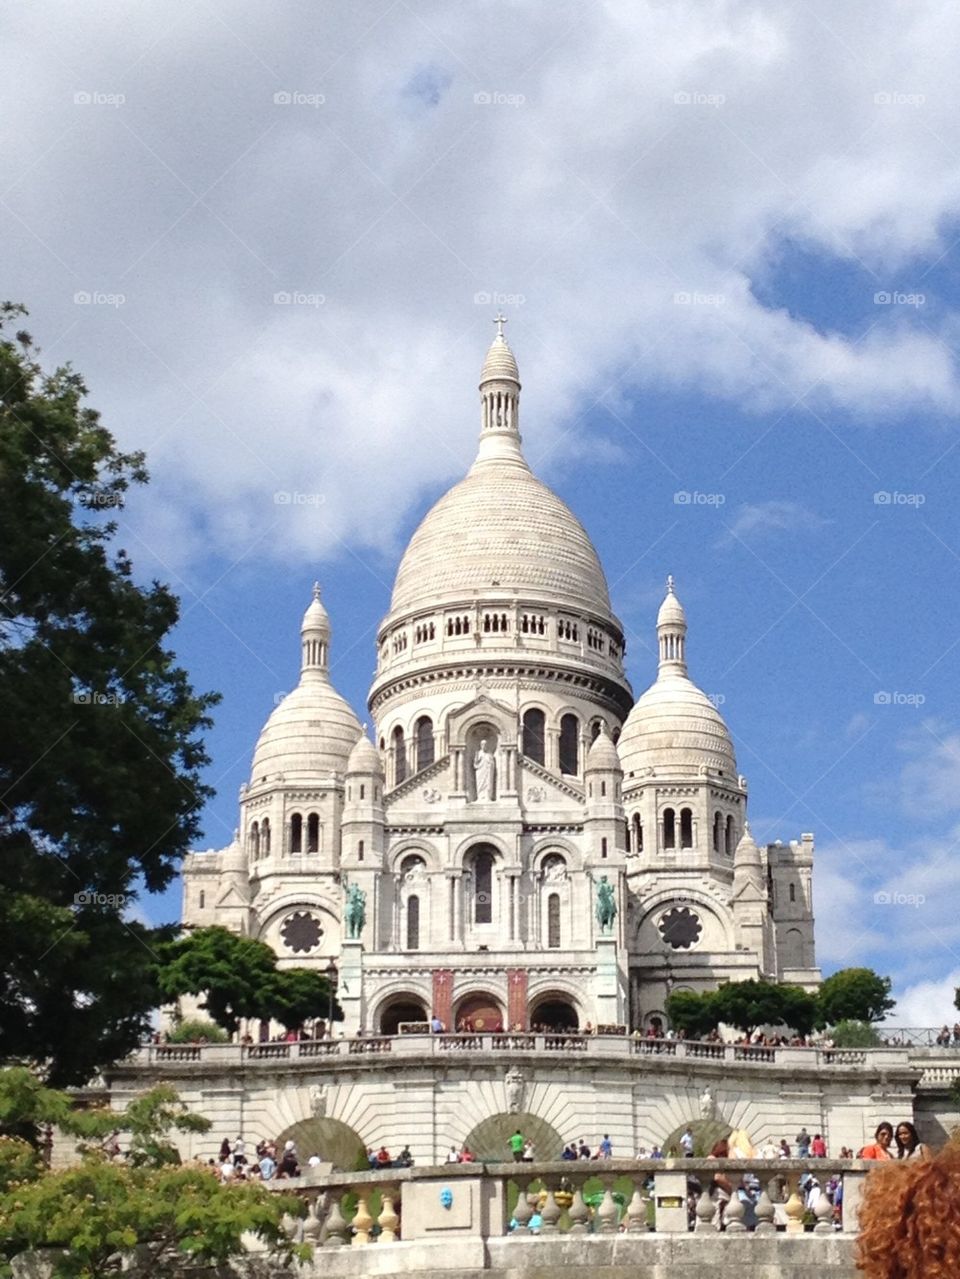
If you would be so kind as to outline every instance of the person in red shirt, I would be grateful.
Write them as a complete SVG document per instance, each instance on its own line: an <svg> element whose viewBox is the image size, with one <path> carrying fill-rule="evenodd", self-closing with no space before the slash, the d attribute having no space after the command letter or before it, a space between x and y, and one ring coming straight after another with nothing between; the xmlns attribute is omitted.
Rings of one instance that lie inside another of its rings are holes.
<svg viewBox="0 0 960 1279"><path fill-rule="evenodd" d="M459 1162L466 1163L475 1162L476 1157L474 1153L470 1150L468 1146L464 1144L459 1157Z"/></svg>
<svg viewBox="0 0 960 1279"><path fill-rule="evenodd" d="M381 1146L380 1150L376 1153L376 1165L382 1167L389 1166L392 1162L391 1157L385 1146Z"/></svg>
<svg viewBox="0 0 960 1279"><path fill-rule="evenodd" d="M810 1150L811 1157L825 1158L827 1154L826 1144L821 1134L816 1134L812 1140Z"/></svg>

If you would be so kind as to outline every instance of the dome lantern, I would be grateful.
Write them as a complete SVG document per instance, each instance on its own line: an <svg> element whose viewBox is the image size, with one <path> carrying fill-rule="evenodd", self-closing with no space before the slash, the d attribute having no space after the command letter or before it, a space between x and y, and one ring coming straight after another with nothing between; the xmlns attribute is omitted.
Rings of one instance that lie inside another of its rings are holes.
<svg viewBox="0 0 960 1279"><path fill-rule="evenodd" d="M506 318L501 313L496 317L497 333L488 351L481 373L479 388L481 395L481 431L477 462L512 459L526 466L521 450L521 437L519 431L519 395L521 387L516 359L504 336L503 328Z"/></svg>
<svg viewBox="0 0 960 1279"><path fill-rule="evenodd" d="M301 678L310 676L328 678L329 646L331 635L331 627L329 617L321 601L321 592L319 582L314 582L312 600L305 613L301 627L301 643L302 655Z"/></svg>
<svg viewBox="0 0 960 1279"><path fill-rule="evenodd" d="M667 577L667 593L658 613L657 628L659 647L659 668L661 672L671 670L686 675L685 644L687 625L684 610L675 594L673 575Z"/></svg>

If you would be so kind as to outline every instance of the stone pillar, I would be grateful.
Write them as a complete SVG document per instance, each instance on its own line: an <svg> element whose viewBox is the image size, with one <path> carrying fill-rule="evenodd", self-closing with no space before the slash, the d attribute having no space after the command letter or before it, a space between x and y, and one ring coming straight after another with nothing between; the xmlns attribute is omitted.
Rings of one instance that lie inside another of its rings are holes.
<svg viewBox="0 0 960 1279"><path fill-rule="evenodd" d="M601 936L596 940L597 968L594 984L594 999L597 1024L622 1024L626 1022L623 992L618 955L618 943L615 936Z"/></svg>
<svg viewBox="0 0 960 1279"><path fill-rule="evenodd" d="M526 969L516 968L507 970L508 990L507 1023L506 1029L511 1031L516 1024L526 1031L528 1024L528 973Z"/></svg>
<svg viewBox="0 0 960 1279"><path fill-rule="evenodd" d="M453 984L453 969L434 969L433 974L433 990L431 1016L437 1016L449 1031L454 1030L453 1021L452 994Z"/></svg>
<svg viewBox="0 0 960 1279"><path fill-rule="evenodd" d="M363 943L358 939L344 939L342 945L338 975L337 998L344 1012L343 1030L347 1037L354 1036L361 1027L370 1032L372 1028L364 1026L363 973Z"/></svg>

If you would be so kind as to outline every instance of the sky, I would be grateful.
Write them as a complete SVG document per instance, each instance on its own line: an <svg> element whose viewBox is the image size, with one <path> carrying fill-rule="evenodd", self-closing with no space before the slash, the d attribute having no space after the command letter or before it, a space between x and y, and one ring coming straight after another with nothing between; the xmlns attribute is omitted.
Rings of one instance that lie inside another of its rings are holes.
<svg viewBox="0 0 960 1279"><path fill-rule="evenodd" d="M717 700L732 732L756 838L789 840L814 831L818 958L825 972L863 963L893 977L900 1025L952 1024L960 967L960 565L957 332L960 313L960 9L926 0L805 0L801 3L465 0L455 5L405 0L143 3L38 0L3 11L0 72L6 95L0 193L5 296L26 303L46 362L73 362L121 447L146 449L152 482L119 513L120 536L142 580L164 579L183 599L175 645L197 688L219 690L202 846L222 847L237 824L237 797L261 723L298 676L298 623L318 577L333 621L332 678L364 721L377 632L403 546L427 508L470 464L479 428L477 376L500 307L524 382L520 417L529 463L580 516L597 545L628 640L628 672L637 696L655 676L654 617L669 572L688 613L690 675ZM177 888L140 905L150 920L176 918Z"/></svg>

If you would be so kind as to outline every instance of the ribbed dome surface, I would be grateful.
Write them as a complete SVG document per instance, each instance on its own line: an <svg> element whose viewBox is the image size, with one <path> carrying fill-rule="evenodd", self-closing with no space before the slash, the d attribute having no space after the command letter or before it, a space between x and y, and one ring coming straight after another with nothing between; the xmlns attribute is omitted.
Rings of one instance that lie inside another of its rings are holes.
<svg viewBox="0 0 960 1279"><path fill-rule="evenodd" d="M493 342L488 352L482 369L480 383L481 387L486 381L508 379L519 383L519 370L513 353L501 333Z"/></svg>
<svg viewBox="0 0 960 1279"><path fill-rule="evenodd" d="M261 733L255 749L251 771L251 782L257 785L264 777L273 778L281 772L289 779L303 776L309 779L330 772L344 773L352 750L361 732L360 723L347 702L336 692L326 678L303 678L272 712Z"/></svg>
<svg viewBox="0 0 960 1279"><path fill-rule="evenodd" d="M732 741L724 721L705 693L683 674L663 671L656 682L641 696L628 716L617 745L627 783L648 767L655 767L658 774L673 773L696 776L702 765L723 771L726 778L736 778L737 770Z"/></svg>
<svg viewBox="0 0 960 1279"><path fill-rule="evenodd" d="M615 771L620 771L621 765L617 749L608 732L604 728L597 736L588 750L585 762L585 770L589 772L594 770Z"/></svg>
<svg viewBox="0 0 960 1279"><path fill-rule="evenodd" d="M584 528L559 497L537 479L522 461L496 459L475 464L471 471L435 504L413 535L397 571L390 612L433 606L450 599L517 591L523 597L588 610L608 618L611 612L607 583L598 556Z"/></svg>
<svg viewBox="0 0 960 1279"><path fill-rule="evenodd" d="M382 764L379 753L367 734L363 733L357 740L348 758L347 771L351 773L360 773L378 775L382 774Z"/></svg>

